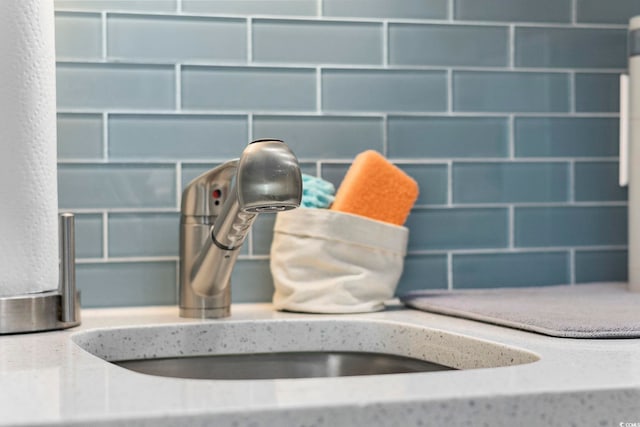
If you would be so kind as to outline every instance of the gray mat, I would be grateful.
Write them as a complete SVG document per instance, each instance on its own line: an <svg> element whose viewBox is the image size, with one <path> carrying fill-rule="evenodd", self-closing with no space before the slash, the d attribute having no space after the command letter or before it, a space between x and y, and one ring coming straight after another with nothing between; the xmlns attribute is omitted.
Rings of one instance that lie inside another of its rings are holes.
<svg viewBox="0 0 640 427"><path fill-rule="evenodd" d="M529 288L500 288L477 290L433 291L415 291L401 297L401 301L410 307L430 312L455 316L539 333L558 337L581 338L640 338L640 293L632 293L627 290L627 283L594 283L590 284L567 285Z"/></svg>

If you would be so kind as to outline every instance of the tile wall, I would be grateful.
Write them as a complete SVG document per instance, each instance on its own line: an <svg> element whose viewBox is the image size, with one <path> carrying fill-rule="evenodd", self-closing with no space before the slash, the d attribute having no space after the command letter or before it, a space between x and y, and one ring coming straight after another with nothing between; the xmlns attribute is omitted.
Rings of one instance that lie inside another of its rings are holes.
<svg viewBox="0 0 640 427"><path fill-rule="evenodd" d="M617 187L618 74L626 68L626 21L640 10L638 0L56 0L60 209L78 212L78 278L85 306L176 304L179 201L184 184L206 169L238 155L249 139L278 136L288 142L302 162L305 173L319 174L338 185L354 155L369 148L382 152L419 181L422 193L408 223L411 230L410 251L398 293L413 289L544 285L626 279L626 191ZM233 301L270 301L272 290L268 261L273 216L259 219L234 273Z"/></svg>

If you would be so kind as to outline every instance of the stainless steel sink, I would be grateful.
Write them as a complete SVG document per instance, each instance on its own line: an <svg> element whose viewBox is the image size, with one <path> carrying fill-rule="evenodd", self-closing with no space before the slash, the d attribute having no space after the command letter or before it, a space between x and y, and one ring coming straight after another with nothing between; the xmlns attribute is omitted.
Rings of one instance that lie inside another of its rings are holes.
<svg viewBox="0 0 640 427"><path fill-rule="evenodd" d="M379 353L355 352L336 352L293 352L238 354L191 357L180 357L119 361L114 363L122 367L145 374L172 377L196 379L241 380L331 377L443 371L454 369L442 365L417 359Z"/></svg>
<svg viewBox="0 0 640 427"><path fill-rule="evenodd" d="M442 374L455 374L456 370L505 367L534 362L540 359L537 355L526 350L494 342L404 322L329 316L319 317L310 316L297 318L229 320L212 322L190 322L127 327L117 327L87 330L72 335L72 339L79 347L93 355L120 367L157 376L194 379L245 380L287 378L303 378L410 373L421 375L428 372L450 370Z"/></svg>

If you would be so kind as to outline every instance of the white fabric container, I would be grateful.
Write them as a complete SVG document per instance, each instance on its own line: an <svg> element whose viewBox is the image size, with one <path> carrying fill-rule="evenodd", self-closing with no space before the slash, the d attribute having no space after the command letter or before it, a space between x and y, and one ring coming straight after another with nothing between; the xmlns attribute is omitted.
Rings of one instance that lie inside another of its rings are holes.
<svg viewBox="0 0 640 427"><path fill-rule="evenodd" d="M273 302L276 309L312 313L354 313L384 310L384 301L392 298L402 273L408 240L408 228L353 215L324 209L311 209L302 208L277 214L271 251L270 264L275 287Z"/></svg>

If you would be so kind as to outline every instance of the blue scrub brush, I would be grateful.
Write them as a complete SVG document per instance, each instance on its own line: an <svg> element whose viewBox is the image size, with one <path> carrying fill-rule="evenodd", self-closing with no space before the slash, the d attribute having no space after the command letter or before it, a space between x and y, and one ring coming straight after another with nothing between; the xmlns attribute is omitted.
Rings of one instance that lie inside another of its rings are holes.
<svg viewBox="0 0 640 427"><path fill-rule="evenodd" d="M335 192L335 188L333 184L320 178L312 176L306 174L302 174L303 188L301 207L310 208L329 208L334 199Z"/></svg>

